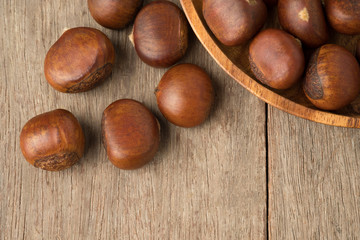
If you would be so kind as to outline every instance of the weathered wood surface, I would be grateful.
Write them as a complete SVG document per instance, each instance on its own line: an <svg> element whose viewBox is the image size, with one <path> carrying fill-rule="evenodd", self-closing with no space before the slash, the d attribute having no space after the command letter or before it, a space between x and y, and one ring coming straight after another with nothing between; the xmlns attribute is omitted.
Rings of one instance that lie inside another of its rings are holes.
<svg viewBox="0 0 360 240"><path fill-rule="evenodd" d="M274 108L270 107L268 116L269 182L269 239L360 239L360 131L355 129L347 129L318 124L287 114Z"/></svg>
<svg viewBox="0 0 360 240"><path fill-rule="evenodd" d="M203 239L266 239L266 140L265 129L266 119L265 104L245 90L222 71L192 34L189 53L182 62L192 62L204 68L212 77L217 92L216 103L208 121L201 126L193 129L182 129L167 123L158 111L153 91L165 70L148 67L139 60L127 36L131 31L131 27L121 31L104 30L92 19L87 9L86 0L76 1L0 0L0 85L1 107L0 154L1 158L0 177L0 239ZM43 75L43 62L47 50L61 34L64 28L90 26L103 30L115 45L117 52L116 68L111 78L90 92L70 95L57 92L48 85ZM134 98L144 103L159 117L162 127L162 144L154 162L137 171L122 171L114 167L106 158L100 139L100 123L102 111L112 102L121 98ZM72 111L82 124L87 138L86 154L79 164L64 172L52 173L33 168L24 159L19 148L19 132L26 121L36 115L57 108L64 108Z"/></svg>

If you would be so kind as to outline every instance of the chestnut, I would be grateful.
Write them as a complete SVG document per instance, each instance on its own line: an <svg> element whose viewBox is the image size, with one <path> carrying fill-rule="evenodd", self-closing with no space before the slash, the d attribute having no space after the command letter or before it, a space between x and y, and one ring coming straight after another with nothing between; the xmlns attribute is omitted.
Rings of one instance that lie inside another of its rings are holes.
<svg viewBox="0 0 360 240"><path fill-rule="evenodd" d="M84 155L85 138L81 127L78 121L73 114L66 110L58 109L41 114L29 120L24 126L20 135L20 147L26 160L35 167L50 171L59 171L70 167L76 163Z"/></svg>
<svg viewBox="0 0 360 240"><path fill-rule="evenodd" d="M329 35L323 10L321 0L279 0L278 5L278 15L281 26L287 31L294 35L301 40L306 45L310 47L317 47L325 43L329 39Z"/></svg>
<svg viewBox="0 0 360 240"><path fill-rule="evenodd" d="M164 74L155 91L158 106L161 112L168 121L178 126L190 128L203 123L208 116L214 99L214 90L210 78L206 72L196 65L190 64L180 64L173 67Z"/></svg>
<svg viewBox="0 0 360 240"><path fill-rule="evenodd" d="M300 43L291 35L281 30L273 29L268 29L259 33L252 41L249 48L249 58L251 69L257 79L263 83L275 89L287 89L294 85L298 81L300 80L305 68L305 58Z"/></svg>
<svg viewBox="0 0 360 240"><path fill-rule="evenodd" d="M318 108L326 110L337 110L349 104L356 99L360 92L360 68L358 63L353 55L349 51L342 47L334 44L328 44L318 48L311 58L307 69L305 82L303 86L304 91L308 99Z"/></svg>
<svg viewBox="0 0 360 240"><path fill-rule="evenodd" d="M139 57L147 64L154 67L170 67L182 58L185 54L188 47L188 25L184 14L178 6L168 1L154 1L142 8L136 17L134 24L132 36L135 49Z"/></svg>
<svg viewBox="0 0 360 240"><path fill-rule="evenodd" d="M110 0L88 0L88 7L91 14L94 19L101 25L107 28L114 29L120 29L125 27L134 19L136 14L139 10L143 3L143 0L116 0L118 1Z"/></svg>
<svg viewBox="0 0 360 240"><path fill-rule="evenodd" d="M45 76L49 84L58 91L69 93L83 92L91 89L110 75L111 75L115 57L115 51L111 42L105 34L96 29L84 27L79 27L66 30L61 36L51 47L46 55L44 67Z"/></svg>
<svg viewBox="0 0 360 240"><path fill-rule="evenodd" d="M203 0L202 10L205 21L218 40L225 45L230 46L234 46L242 44L249 40L259 31L266 21L267 15L267 10L266 6L262 0L210 0Z"/></svg>
<svg viewBox="0 0 360 240"><path fill-rule="evenodd" d="M360 2L357 0L325 0L325 8L328 20L332 28L334 28L338 32L351 35L360 34Z"/></svg>
<svg viewBox="0 0 360 240"><path fill-rule="evenodd" d="M102 122L102 133L103 143L110 161L118 168L127 170L140 168L151 160L152 160L158 150L160 139L160 127L158 122L154 115L143 105L137 101L129 99L121 99L110 104L103 113Z"/></svg>

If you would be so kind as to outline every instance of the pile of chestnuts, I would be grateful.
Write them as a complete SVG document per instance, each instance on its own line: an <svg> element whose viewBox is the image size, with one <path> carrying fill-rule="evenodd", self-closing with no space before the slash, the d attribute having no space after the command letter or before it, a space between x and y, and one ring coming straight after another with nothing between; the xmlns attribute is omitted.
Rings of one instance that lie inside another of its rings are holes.
<svg viewBox="0 0 360 240"><path fill-rule="evenodd" d="M328 43L330 34L330 27L341 34L354 35L360 34L360 1L350 0L236 0L203 0L202 10L205 21L217 39L223 44L229 46L235 46L250 42L248 58L252 72L260 82L272 88L280 90L289 89L303 79L302 87L306 96L313 105L324 110L338 110L350 104L360 95L360 66L353 54L343 47ZM277 7L278 18L282 29L267 29L260 31L266 22L267 8ZM312 53L310 60L306 63L303 48ZM360 62L360 40L357 45L356 56Z"/></svg>
<svg viewBox="0 0 360 240"><path fill-rule="evenodd" d="M136 52L142 61L151 66L161 68L171 67L179 61L185 54L188 47L188 24L184 14L178 6L168 1L162 0L153 1L142 8L143 0L88 0L88 8L94 19L102 26L112 29L122 29L134 21L133 32L131 36ZM111 75L114 65L115 57L115 49L109 38L103 33L97 29L85 27L78 27L66 30L47 52L44 65L45 78L54 89L66 93L75 93L87 91L95 87ZM109 160L117 167L121 169L138 169L153 159L158 149L160 142L160 125L154 114L141 103L131 99L121 99L109 105L103 112L101 127L103 144ZM73 114L66 110L58 109L34 117L27 122L20 133L20 146L25 159L34 166L49 171L58 171L71 167L84 155L85 137L80 124ZM210 78L206 72L194 64L180 64L171 68L165 73L155 91L158 106L161 112L168 121L178 126L189 128L199 125L205 121L209 114L214 100L214 89Z"/></svg>

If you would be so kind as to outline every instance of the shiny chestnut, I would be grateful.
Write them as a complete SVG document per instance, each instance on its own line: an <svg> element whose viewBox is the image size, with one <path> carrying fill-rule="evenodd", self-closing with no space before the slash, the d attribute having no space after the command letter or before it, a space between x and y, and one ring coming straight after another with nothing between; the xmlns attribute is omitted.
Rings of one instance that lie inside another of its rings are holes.
<svg viewBox="0 0 360 240"><path fill-rule="evenodd" d="M267 15L267 10L266 6L262 0L203 0L203 4L202 9L204 18L207 24L218 40L225 45L234 46L245 43L249 40L259 31L266 21Z"/></svg>
<svg viewBox="0 0 360 240"><path fill-rule="evenodd" d="M303 84L304 91L309 100L318 108L326 110L336 110L346 106L356 99L360 92L360 67L354 56L347 50L340 46L332 44L328 44L319 48L312 56L306 73L306 77L304 85Z"/></svg>
<svg viewBox="0 0 360 240"><path fill-rule="evenodd" d="M20 135L20 147L26 160L35 167L50 171L59 171L70 167L76 163L83 156L84 152L85 138L81 127L78 121L73 114L66 110L60 109L41 114L29 120L24 126Z"/></svg>
<svg viewBox="0 0 360 240"><path fill-rule="evenodd" d="M175 66L166 72L159 83L155 91L158 106L161 112L167 120L176 125L187 128L196 126L204 122L208 116L214 99L214 89L212 85L211 80L207 73L198 66L191 64L180 64Z"/></svg>
<svg viewBox="0 0 360 240"><path fill-rule="evenodd" d="M285 89L289 88L299 81L305 69L305 58L300 43L291 35L281 30L273 29L268 29L259 33L252 41L249 48L249 58L251 69L258 80L271 87L277 89Z"/></svg>
<svg viewBox="0 0 360 240"><path fill-rule="evenodd" d="M158 122L154 115L142 104L134 100L128 99L123 99L114 102L107 107L103 113L102 122L102 135L103 141L109 160L118 168L127 170L140 168L153 159L158 149L160 140L160 127Z"/></svg>
<svg viewBox="0 0 360 240"><path fill-rule="evenodd" d="M325 0L325 7L328 20L330 24L336 31L341 33L354 35L355 34L360 34L360 4L359 0Z"/></svg>
<svg viewBox="0 0 360 240"><path fill-rule="evenodd" d="M166 1L153 1L141 9L141 10L136 17L134 24L132 37L136 52L141 59L147 64L154 67L170 67L182 58L185 54L188 47L188 24L184 14L180 8L173 3Z"/></svg>
<svg viewBox="0 0 360 240"><path fill-rule="evenodd" d="M53 44L46 55L44 67L45 76L49 84L58 91L69 93L83 92L91 89L108 77L111 74L114 63L115 53L114 47L108 37L100 31L96 29L84 27L70 29L64 32L60 38Z"/></svg>
<svg viewBox="0 0 360 240"><path fill-rule="evenodd" d="M317 47L325 43L329 38L328 29L326 23L324 12L321 4L321 0L279 0L278 5L278 15L280 23L283 28L298 38L306 45L310 47Z"/></svg>
<svg viewBox="0 0 360 240"><path fill-rule="evenodd" d="M136 14L139 10L143 4L143 0L88 0L88 7L91 14L96 21L101 25L107 28L114 29L120 29L125 27L134 19Z"/></svg>

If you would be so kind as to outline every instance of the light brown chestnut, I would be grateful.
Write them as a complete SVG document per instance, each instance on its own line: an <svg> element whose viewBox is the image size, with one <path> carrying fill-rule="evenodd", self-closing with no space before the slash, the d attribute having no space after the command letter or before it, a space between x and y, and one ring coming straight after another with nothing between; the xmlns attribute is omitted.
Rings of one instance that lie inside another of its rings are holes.
<svg viewBox="0 0 360 240"><path fill-rule="evenodd" d="M136 14L142 5L144 0L88 0L88 7L91 14L96 21L101 25L107 28L114 29L120 29L125 27L134 19Z"/></svg>
<svg viewBox="0 0 360 240"><path fill-rule="evenodd" d="M325 0L325 7L328 20L330 24L336 31L341 33L354 35L355 34L360 34L360 0Z"/></svg>
<svg viewBox="0 0 360 240"><path fill-rule="evenodd" d="M62 92L71 93L83 92L91 89L108 77L111 74L115 57L115 51L113 45L106 35L96 29L84 27L70 29L64 32L60 38L51 47L46 55L44 67L45 76L50 85L57 90Z"/></svg>
<svg viewBox="0 0 360 240"><path fill-rule="evenodd" d="M214 89L207 73L198 66L191 64L180 64L175 66L166 72L159 83L155 91L158 106L161 112L167 120L176 125L187 128L196 126L204 122L208 116L214 99Z"/></svg>
<svg viewBox="0 0 360 240"><path fill-rule="evenodd" d="M76 163L83 156L84 152L85 138L81 127L78 121L73 114L66 110L60 109L41 114L29 120L24 126L20 135L20 147L26 160L35 167L50 171L59 171L70 167Z"/></svg>
<svg viewBox="0 0 360 240"><path fill-rule="evenodd" d="M127 170L136 169L141 167L153 159L159 147L160 135L160 127L158 122L154 115L142 104L134 100L128 99L123 99L114 102L105 109L102 119L102 135L103 141L109 160L118 168Z"/></svg>
<svg viewBox="0 0 360 240"><path fill-rule="evenodd" d="M317 47L325 43L329 38L328 30L322 6L321 4L321 0L279 0L278 5L278 14L280 23L283 28L287 31L294 35L301 40L306 45L310 47Z"/></svg>
<svg viewBox="0 0 360 240"><path fill-rule="evenodd" d="M326 110L337 110L349 104L356 99L360 92L360 67L354 56L344 48L340 46L332 44L328 44L319 48L312 56L306 73L306 77L304 85L303 84L304 91L309 100L318 108Z"/></svg>
<svg viewBox="0 0 360 240"><path fill-rule="evenodd" d="M207 24L218 40L225 45L230 46L236 46L245 43L249 40L259 31L266 21L267 15L267 10L266 6L262 0L203 0L203 5L202 7L203 15Z"/></svg>
<svg viewBox="0 0 360 240"><path fill-rule="evenodd" d="M268 29L259 33L252 41L249 48L249 58L251 69L258 80L271 87L277 89L285 89L289 88L299 81L305 69L305 58L300 43L291 35L281 30L273 29Z"/></svg>
<svg viewBox="0 0 360 240"><path fill-rule="evenodd" d="M139 57L147 64L154 67L170 67L182 58L185 54L188 47L188 24L184 14L180 8L174 4L168 1L154 1L141 9L135 20L132 37L135 49Z"/></svg>

